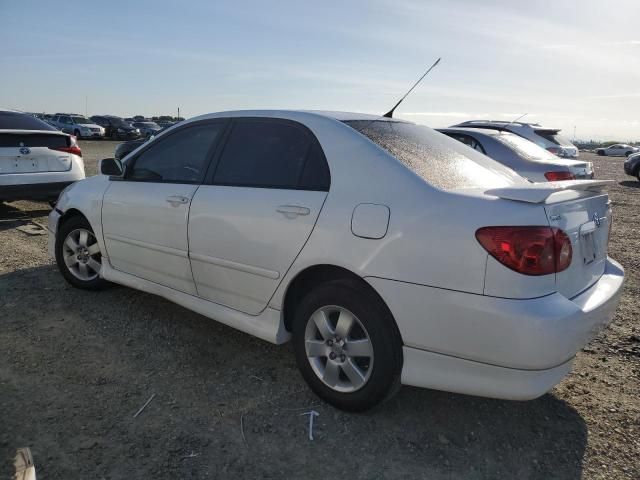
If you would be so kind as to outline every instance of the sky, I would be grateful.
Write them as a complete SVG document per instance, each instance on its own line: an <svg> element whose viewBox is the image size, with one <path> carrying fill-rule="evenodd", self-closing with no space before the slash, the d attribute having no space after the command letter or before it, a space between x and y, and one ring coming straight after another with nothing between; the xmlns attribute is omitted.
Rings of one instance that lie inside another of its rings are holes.
<svg viewBox="0 0 640 480"><path fill-rule="evenodd" d="M336 110L383 114L387 111L439 56L442 61L396 111L395 116L437 128L472 119L512 120L526 113L524 120L563 130L568 138L593 139L640 140L640 0L508 0L386 0L350 1L138 0L99 2L67 0L63 1L0 0L0 107L26 111L129 115L180 115L187 117L223 110L270 108Z"/></svg>

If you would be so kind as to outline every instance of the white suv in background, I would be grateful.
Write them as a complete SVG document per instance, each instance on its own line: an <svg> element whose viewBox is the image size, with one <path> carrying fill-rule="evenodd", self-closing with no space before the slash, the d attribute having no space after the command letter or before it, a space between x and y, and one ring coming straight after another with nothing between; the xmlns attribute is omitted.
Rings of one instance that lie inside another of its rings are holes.
<svg viewBox="0 0 640 480"><path fill-rule="evenodd" d="M27 200L39 200L53 202L57 199L62 190L74 182L85 178L85 174L81 151L74 137L57 130L48 124L30 115L14 111L0 110L0 201Z"/></svg>
<svg viewBox="0 0 640 480"><path fill-rule="evenodd" d="M76 114L55 114L51 120L53 125L65 133L73 134L77 138L104 138L105 134L105 128L97 124L83 116Z"/></svg>
<svg viewBox="0 0 640 480"><path fill-rule="evenodd" d="M578 148L574 145L566 138L559 134L560 129L547 128L535 123L513 122L489 120L471 120L452 126L453 127L480 128L501 130L513 133L529 140L561 158L578 158L579 154Z"/></svg>

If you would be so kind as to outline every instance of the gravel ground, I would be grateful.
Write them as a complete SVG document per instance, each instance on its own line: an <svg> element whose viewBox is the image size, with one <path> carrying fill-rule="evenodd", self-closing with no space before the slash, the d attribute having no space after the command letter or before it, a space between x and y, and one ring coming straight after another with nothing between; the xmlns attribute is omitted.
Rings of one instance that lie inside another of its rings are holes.
<svg viewBox="0 0 640 480"><path fill-rule="evenodd" d="M299 375L289 346L277 347L238 332L154 296L121 287L97 293L75 290L65 283L46 254L46 237L16 229L34 222L46 225L47 204L17 202L0 206L0 478L9 478L16 447L31 446L39 478L56 479L85 478L331 478L562 478L640 478L640 328L637 321L640 253L639 228L640 184L622 173L622 159L582 155L595 163L596 176L617 181L610 189L615 217L609 253L626 267L627 278L621 303L612 325L577 356L573 373L549 393L532 402L508 402L405 387L392 401L366 414L345 414L323 403L310 393ZM97 159L112 155L114 142L81 142L89 175L95 173ZM307 438L308 417L301 414L312 409L317 410L313 442ZM134 415L152 395L156 396L136 419Z"/></svg>

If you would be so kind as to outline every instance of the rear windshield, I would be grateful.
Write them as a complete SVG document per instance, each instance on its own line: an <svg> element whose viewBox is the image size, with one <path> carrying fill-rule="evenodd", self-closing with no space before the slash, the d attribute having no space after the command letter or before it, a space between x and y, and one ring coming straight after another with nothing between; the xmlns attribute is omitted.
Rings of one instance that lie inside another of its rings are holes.
<svg viewBox="0 0 640 480"><path fill-rule="evenodd" d="M17 112L0 111L0 129L36 130L51 130L56 131L56 129L43 121L30 115Z"/></svg>
<svg viewBox="0 0 640 480"><path fill-rule="evenodd" d="M494 188L512 185L524 181L513 171L456 140L427 127L409 123L378 120L360 120L344 122L365 136L395 157L404 165L433 186L444 190L479 187Z"/></svg>
<svg viewBox="0 0 640 480"><path fill-rule="evenodd" d="M558 157L534 143L517 135L508 133L501 133L493 136L492 138L502 143L521 157L527 160L545 162L558 162Z"/></svg>
<svg viewBox="0 0 640 480"><path fill-rule="evenodd" d="M11 147L15 148L20 147L45 147L56 148L69 146L70 142L69 138L67 135L39 133L28 134L22 133L0 133L0 148L4 148Z"/></svg>
<svg viewBox="0 0 640 480"><path fill-rule="evenodd" d="M536 129L535 132L537 134L549 141L555 144L563 146L573 147L573 144L565 137L559 134L557 130L550 130Z"/></svg>

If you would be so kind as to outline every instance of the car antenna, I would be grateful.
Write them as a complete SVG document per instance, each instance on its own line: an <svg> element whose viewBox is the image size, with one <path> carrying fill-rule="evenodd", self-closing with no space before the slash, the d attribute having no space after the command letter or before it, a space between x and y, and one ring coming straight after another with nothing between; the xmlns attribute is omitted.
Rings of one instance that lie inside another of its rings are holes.
<svg viewBox="0 0 640 480"><path fill-rule="evenodd" d="M524 113L526 114L521 115L507 124L504 128L506 128L508 127L519 120L525 117L529 113Z"/></svg>
<svg viewBox="0 0 640 480"><path fill-rule="evenodd" d="M438 58L432 66L426 71L394 106L394 107L382 116L391 119L395 110L400 104L411 92L427 75L436 65L440 62L441 58Z"/></svg>

